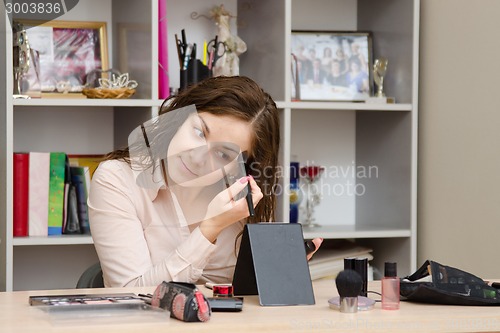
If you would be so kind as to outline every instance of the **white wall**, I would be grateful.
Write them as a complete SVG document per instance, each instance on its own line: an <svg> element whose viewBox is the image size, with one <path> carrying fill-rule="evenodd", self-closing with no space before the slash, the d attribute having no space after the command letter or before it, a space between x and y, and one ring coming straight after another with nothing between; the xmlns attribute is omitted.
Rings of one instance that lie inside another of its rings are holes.
<svg viewBox="0 0 500 333"><path fill-rule="evenodd" d="M483 278L499 277L498 255L500 240L500 107L499 99L500 55L500 1L496 0L421 0L420 90L420 111L418 235L418 264L428 258L442 263L464 269Z"/></svg>

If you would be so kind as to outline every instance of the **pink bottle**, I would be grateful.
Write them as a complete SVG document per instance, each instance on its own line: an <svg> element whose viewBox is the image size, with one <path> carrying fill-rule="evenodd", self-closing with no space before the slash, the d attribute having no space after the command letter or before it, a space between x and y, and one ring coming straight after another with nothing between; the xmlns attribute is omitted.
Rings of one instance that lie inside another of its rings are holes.
<svg viewBox="0 0 500 333"><path fill-rule="evenodd" d="M389 310L398 310L400 306L400 281L397 275L397 264L394 262L385 262L385 270L384 277L381 282L382 290L382 309Z"/></svg>

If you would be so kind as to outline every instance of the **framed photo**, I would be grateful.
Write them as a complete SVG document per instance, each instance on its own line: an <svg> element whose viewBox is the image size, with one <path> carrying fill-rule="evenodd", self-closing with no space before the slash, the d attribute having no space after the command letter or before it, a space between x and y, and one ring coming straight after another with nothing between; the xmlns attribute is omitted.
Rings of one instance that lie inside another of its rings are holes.
<svg viewBox="0 0 500 333"><path fill-rule="evenodd" d="M123 73L128 73L141 83L137 88L136 96L146 98L150 95L151 87L151 69L152 65L151 60L151 29L150 25L138 23L119 23L117 26L118 33L119 67Z"/></svg>
<svg viewBox="0 0 500 333"><path fill-rule="evenodd" d="M38 79L43 97L85 97L81 93L86 82L87 75L94 70L100 69L104 70L108 69L107 35L105 22L56 21L51 21L40 24L36 21L28 20L18 20L25 28L30 48L36 51L38 55ZM32 78L27 77L28 84Z"/></svg>
<svg viewBox="0 0 500 333"><path fill-rule="evenodd" d="M292 53L292 58L295 62L291 77L295 80L292 85L292 96L301 96L295 99L314 101L363 101L373 94L372 67L372 36L370 32L332 31L292 31L291 41Z"/></svg>

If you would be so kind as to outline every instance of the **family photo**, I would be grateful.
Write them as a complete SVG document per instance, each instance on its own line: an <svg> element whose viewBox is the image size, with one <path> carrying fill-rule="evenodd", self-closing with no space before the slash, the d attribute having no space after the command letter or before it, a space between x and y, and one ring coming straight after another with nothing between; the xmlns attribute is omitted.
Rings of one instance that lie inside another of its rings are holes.
<svg viewBox="0 0 500 333"><path fill-rule="evenodd" d="M292 74L293 86L293 93L296 99L306 100L361 101L370 96L372 89L370 67L371 69L371 37L369 33L357 32L353 33L347 32L320 32L294 31L292 35L292 58L294 62Z"/></svg>

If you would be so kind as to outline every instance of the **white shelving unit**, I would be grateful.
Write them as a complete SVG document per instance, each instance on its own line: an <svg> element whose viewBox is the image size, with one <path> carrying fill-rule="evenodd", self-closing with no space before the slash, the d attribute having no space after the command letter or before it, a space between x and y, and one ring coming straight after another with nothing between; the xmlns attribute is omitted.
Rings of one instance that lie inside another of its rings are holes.
<svg viewBox="0 0 500 333"><path fill-rule="evenodd" d="M294 154L302 164L319 164L327 167L326 171L336 168L350 170L360 167L376 166L377 174L366 178L347 175L336 177L326 175L322 176L322 185L332 186L350 183L364 186L364 195L346 195L324 192L321 203L316 210L316 220L322 227L304 229L305 238L322 237L326 239L352 239L373 248L373 265L381 271L384 261L397 261L399 274L408 274L416 269L416 231L417 137L418 103L419 0L302 0L276 1L255 0L238 2L239 34L252 48L241 56L241 73L254 77L280 102L283 129L282 134L282 165L288 166ZM378 104L335 102L291 101L291 34L292 30L329 31L372 31L374 58L384 56L389 59L389 69L384 86L387 94L396 98L397 104ZM281 219L287 221L289 200L284 194L281 198Z"/></svg>
<svg viewBox="0 0 500 333"><path fill-rule="evenodd" d="M354 239L373 248L375 266L380 268L386 260L397 260L400 275L416 269L416 174L417 160L419 0L254 0L168 0L168 23L169 37L185 28L189 39L198 43L211 38L217 32L213 22L202 17L196 20L191 18L192 11L206 15L213 6L223 4L231 13L237 13L238 25L233 27L247 44L249 50L240 56L240 73L256 80L274 97L280 110L282 125L282 147L280 159L283 166L289 165L292 154L298 154L300 162L315 161L323 165L343 167L377 166L377 177L366 179L343 177L334 181L352 180L357 184L362 183L366 190L363 196L342 196L326 194L317 210L317 220L323 227L311 229L304 228L305 238ZM7 110L0 120L0 189L0 290L73 288L83 270L97 260L90 236L77 236L12 238L12 153L16 151L64 151L75 154L99 154L124 146L131 130L156 113L162 101L157 98L157 30L158 0L83 0L60 20L105 21L108 25L108 46L111 66L120 69L125 59L130 77L138 80L141 88L133 98L125 100L58 99L12 100L12 38L2 3L0 7L0 44L5 45L7 52L0 54L0 71L8 80L0 80L0 108ZM389 70L385 85L388 94L395 97L398 103L385 105L341 102L294 102L290 97L291 30L369 30L373 32L374 55L389 57ZM171 85L178 88L178 69L173 38L169 38L169 68ZM126 54L120 42L124 30L136 29L126 41L130 46L140 37L140 45L151 45L135 49L133 54ZM277 220L288 221L288 195L280 194ZM287 188L288 169L284 168L283 188ZM328 185L331 179L324 178Z"/></svg>

